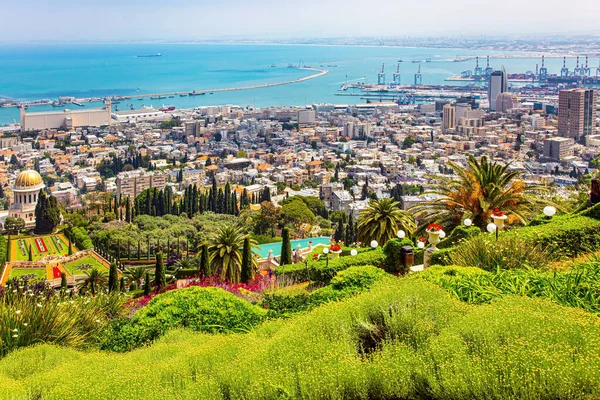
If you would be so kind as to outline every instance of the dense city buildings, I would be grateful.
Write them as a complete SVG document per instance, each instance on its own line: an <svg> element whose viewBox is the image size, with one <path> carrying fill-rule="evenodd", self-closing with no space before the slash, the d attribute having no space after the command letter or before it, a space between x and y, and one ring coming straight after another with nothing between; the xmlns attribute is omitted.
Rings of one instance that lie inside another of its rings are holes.
<svg viewBox="0 0 600 400"><path fill-rule="evenodd" d="M443 132L447 132L448 130L455 129L456 125L456 111L455 107L449 104L445 104L443 108L443 127L442 125Z"/></svg>

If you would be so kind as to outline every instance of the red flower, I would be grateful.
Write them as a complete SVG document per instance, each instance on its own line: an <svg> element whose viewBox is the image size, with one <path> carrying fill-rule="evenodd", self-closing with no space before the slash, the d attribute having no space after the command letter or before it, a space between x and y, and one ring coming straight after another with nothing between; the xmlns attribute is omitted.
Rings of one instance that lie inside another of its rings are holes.
<svg viewBox="0 0 600 400"><path fill-rule="evenodd" d="M341 246L339 244L335 243L333 243L330 247L330 251L334 251L336 252L341 250Z"/></svg>
<svg viewBox="0 0 600 400"><path fill-rule="evenodd" d="M419 238L418 241L421 242L427 242L427 240L425 236L423 236Z"/></svg>
<svg viewBox="0 0 600 400"><path fill-rule="evenodd" d="M318 260L319 258L319 254L313 254L313 260Z"/></svg>
<svg viewBox="0 0 600 400"><path fill-rule="evenodd" d="M431 224L427 226L427 231L433 231L431 232L440 231L442 230L442 226L438 224L434 223Z"/></svg>
<svg viewBox="0 0 600 400"><path fill-rule="evenodd" d="M492 214L492 215L496 217L500 217L504 216L504 212L499 210L498 208L495 208Z"/></svg>

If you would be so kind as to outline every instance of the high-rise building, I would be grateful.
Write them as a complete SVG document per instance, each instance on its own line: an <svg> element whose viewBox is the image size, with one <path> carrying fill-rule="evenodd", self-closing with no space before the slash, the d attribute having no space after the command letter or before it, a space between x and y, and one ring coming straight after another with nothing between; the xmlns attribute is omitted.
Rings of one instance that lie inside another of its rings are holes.
<svg viewBox="0 0 600 400"><path fill-rule="evenodd" d="M563 90L559 92L558 129L559 135L575 139L575 141L579 142L583 141L586 136L592 134L596 110L596 102L597 92L592 89L570 89L568 90Z"/></svg>
<svg viewBox="0 0 600 400"><path fill-rule="evenodd" d="M455 129L456 125L456 108L449 104L445 104L443 108L443 123L442 128L444 133L445 132L451 129Z"/></svg>
<svg viewBox="0 0 600 400"><path fill-rule="evenodd" d="M490 76L488 87L488 91L489 107L490 111L496 111L497 109L496 101L499 94L503 93L508 92L508 85L507 74L503 66L502 69L492 72Z"/></svg>

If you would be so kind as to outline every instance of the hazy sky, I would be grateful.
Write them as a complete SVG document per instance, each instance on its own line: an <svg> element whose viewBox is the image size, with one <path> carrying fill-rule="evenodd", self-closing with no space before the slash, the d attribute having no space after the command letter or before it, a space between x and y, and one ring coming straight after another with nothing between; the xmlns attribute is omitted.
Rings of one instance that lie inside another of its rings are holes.
<svg viewBox="0 0 600 400"><path fill-rule="evenodd" d="M298 1L280 0L82 0L0 0L0 40L143 40L147 39L192 40L227 38L260 38L363 36L488 35L534 33L598 33L599 29L595 19L600 13L600 0L396 0L303 0Z"/></svg>

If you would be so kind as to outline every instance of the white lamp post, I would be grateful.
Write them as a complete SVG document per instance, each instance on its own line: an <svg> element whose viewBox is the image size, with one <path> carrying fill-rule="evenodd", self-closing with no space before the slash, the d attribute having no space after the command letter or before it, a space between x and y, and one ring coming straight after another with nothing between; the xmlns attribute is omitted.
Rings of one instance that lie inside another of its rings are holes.
<svg viewBox="0 0 600 400"><path fill-rule="evenodd" d="M555 207L551 206L546 206L545 208L544 206L543 212L546 217L550 218L555 215L557 211Z"/></svg>
<svg viewBox="0 0 600 400"><path fill-rule="evenodd" d="M326 262L326 266L328 269L328 264L329 256L328 258L329 252L329 248L327 247L326 246L323 250L323 254L325 255Z"/></svg>
<svg viewBox="0 0 600 400"><path fill-rule="evenodd" d="M350 253L352 257L353 256L355 256L359 253L358 252L356 249L352 249Z"/></svg>
<svg viewBox="0 0 600 400"><path fill-rule="evenodd" d="M441 230L443 231L440 231L440 233L439 237L442 239L446 237L446 235L445 231Z"/></svg>
<svg viewBox="0 0 600 400"><path fill-rule="evenodd" d="M468 227L470 227L472 224L472 220L468 218L467 217L464 221L464 225Z"/></svg>
<svg viewBox="0 0 600 400"><path fill-rule="evenodd" d="M378 244L379 243L375 240L372 240L370 244L373 249L377 248Z"/></svg>
<svg viewBox="0 0 600 400"><path fill-rule="evenodd" d="M490 233L496 232L497 228L496 224L492 223L489 223L487 226L487 231Z"/></svg>
<svg viewBox="0 0 600 400"><path fill-rule="evenodd" d="M417 247L420 249L423 249L425 246L425 242L419 240L417 243Z"/></svg>
<svg viewBox="0 0 600 400"><path fill-rule="evenodd" d="M406 234L403 230L399 230L397 233L397 237L400 239L401 239L405 238Z"/></svg>

